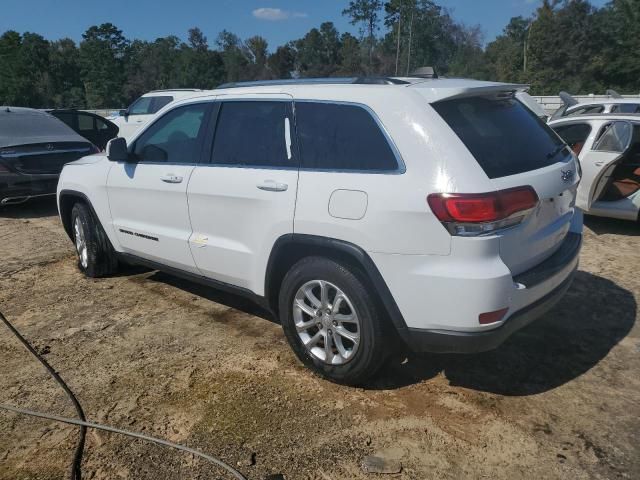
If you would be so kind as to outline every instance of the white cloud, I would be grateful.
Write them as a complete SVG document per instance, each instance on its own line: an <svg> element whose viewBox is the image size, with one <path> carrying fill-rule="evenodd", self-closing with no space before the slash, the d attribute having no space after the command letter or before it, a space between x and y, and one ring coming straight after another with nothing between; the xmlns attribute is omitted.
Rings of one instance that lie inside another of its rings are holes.
<svg viewBox="0 0 640 480"><path fill-rule="evenodd" d="M303 12L292 12L284 10L277 8L259 8L252 11L253 16L261 20L272 21L279 21L286 20L290 18L304 18L308 17L308 14Z"/></svg>

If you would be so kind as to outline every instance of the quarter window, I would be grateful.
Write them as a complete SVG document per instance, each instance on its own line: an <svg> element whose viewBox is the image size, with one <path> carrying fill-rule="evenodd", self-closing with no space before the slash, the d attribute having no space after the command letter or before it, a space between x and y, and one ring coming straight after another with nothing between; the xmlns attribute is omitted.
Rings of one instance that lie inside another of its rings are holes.
<svg viewBox="0 0 640 480"><path fill-rule="evenodd" d="M398 170L398 161L387 139L370 113L364 108L354 105L308 102L297 102L295 107L296 111L296 126L300 143L302 162L302 168L327 170L382 172Z"/></svg>
<svg viewBox="0 0 640 480"><path fill-rule="evenodd" d="M134 153L137 159L142 162L193 163L197 163L199 156L198 145L203 132L203 126L208 106L205 102L181 107L169 111L159 119L135 142Z"/></svg>
<svg viewBox="0 0 640 480"><path fill-rule="evenodd" d="M212 155L212 163L220 165L261 167L297 167L297 164L289 153L287 148L286 125L289 121L290 103L283 101L228 101L221 103L216 130Z"/></svg>

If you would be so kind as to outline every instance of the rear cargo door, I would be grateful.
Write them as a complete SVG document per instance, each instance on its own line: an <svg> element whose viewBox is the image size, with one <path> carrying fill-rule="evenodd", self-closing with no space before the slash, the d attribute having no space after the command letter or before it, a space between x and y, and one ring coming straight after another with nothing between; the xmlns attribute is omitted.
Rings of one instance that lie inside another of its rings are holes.
<svg viewBox="0 0 640 480"><path fill-rule="evenodd" d="M627 121L616 121L607 124L602 128L592 149L581 155L582 178L577 193L576 205L584 211L589 211L592 205L602 194L616 166L630 146L633 133L633 126Z"/></svg>
<svg viewBox="0 0 640 480"><path fill-rule="evenodd" d="M457 134L490 180L495 191L526 186L531 186L536 192L540 202L521 224L497 233L500 237L500 256L514 276L542 262L556 251L571 228L574 217L574 204L578 178L575 158L566 145L552 130L524 105L507 95L466 97L438 102L432 105Z"/></svg>

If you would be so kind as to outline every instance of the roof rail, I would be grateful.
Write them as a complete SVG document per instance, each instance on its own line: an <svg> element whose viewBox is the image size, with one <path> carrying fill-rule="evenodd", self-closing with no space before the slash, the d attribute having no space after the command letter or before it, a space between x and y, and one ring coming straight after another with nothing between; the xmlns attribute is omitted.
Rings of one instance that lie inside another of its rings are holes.
<svg viewBox="0 0 640 480"><path fill-rule="evenodd" d="M191 91L193 92L202 91L202 89L190 88L176 88L172 89L163 89L153 90L147 93L169 92L167 91Z"/></svg>
<svg viewBox="0 0 640 480"><path fill-rule="evenodd" d="M348 84L387 85L404 85L411 82L390 77L370 77L365 76L361 77L338 77L316 78L288 79L251 81L239 82L231 82L222 84L215 89L217 89L264 86L293 85L325 85Z"/></svg>

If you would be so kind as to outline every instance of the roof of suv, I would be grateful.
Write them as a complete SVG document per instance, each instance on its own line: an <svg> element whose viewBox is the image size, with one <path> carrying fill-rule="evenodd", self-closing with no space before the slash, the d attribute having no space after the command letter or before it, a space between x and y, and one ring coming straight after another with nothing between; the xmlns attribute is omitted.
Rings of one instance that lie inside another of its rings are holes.
<svg viewBox="0 0 640 480"><path fill-rule="evenodd" d="M205 92L205 90L199 89L168 89L164 90L154 90L146 93L142 95L142 97L163 96L172 95L170 96L179 97L177 98L189 96L202 92Z"/></svg>
<svg viewBox="0 0 640 480"><path fill-rule="evenodd" d="M226 84L213 91L205 92L212 95L236 93L278 93L312 97L317 96L319 92L339 92L343 94L347 91L362 92L366 89L374 89L379 93L389 90L408 89L414 89L431 102L446 99L489 94L513 92L526 89L527 85L481 81L465 79L445 78L429 79L409 77L349 77L343 78L287 80Z"/></svg>

